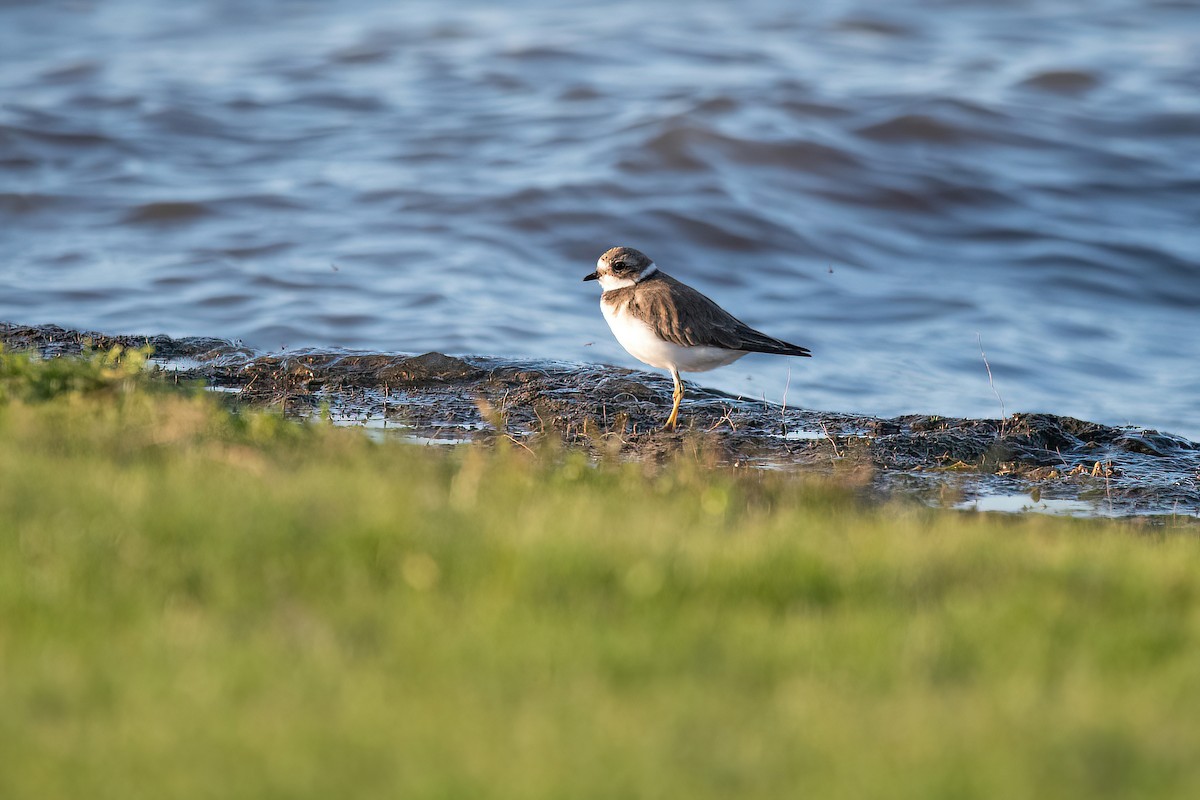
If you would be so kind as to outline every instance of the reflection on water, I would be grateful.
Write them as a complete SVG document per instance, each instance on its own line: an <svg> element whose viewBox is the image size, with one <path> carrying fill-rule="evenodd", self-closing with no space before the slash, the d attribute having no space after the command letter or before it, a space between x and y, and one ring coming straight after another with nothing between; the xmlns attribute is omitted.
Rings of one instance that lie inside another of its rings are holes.
<svg viewBox="0 0 1200 800"><path fill-rule="evenodd" d="M1112 514L1111 506L1106 508L1103 503L1078 500L1044 498L1034 502L1028 494L983 496L957 504L955 508L967 510L1016 513L1021 512L1033 512L1064 516L1085 517Z"/></svg>
<svg viewBox="0 0 1200 800"><path fill-rule="evenodd" d="M1200 2L1116 0L990 4L911 0L797 5L776 0L688 8L655 0L564 8L556 4L228 2L113 2L5 4L0 14L0 319L105 329L233 337L262 349L307 346L481 353L635 364L613 340L581 275L613 244L635 245L754 325L815 350L811 363L753 356L699 379L711 386L799 405L877 413L999 414L975 337L980 334L1006 410L1043 410L1117 423L1134 422L1200 438L1200 263Z"/></svg>

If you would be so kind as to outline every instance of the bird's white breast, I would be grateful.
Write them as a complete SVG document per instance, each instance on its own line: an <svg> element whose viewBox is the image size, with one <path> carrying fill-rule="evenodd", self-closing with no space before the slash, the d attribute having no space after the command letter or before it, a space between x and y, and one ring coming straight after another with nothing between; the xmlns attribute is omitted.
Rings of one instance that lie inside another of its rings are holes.
<svg viewBox="0 0 1200 800"><path fill-rule="evenodd" d="M745 352L707 346L685 347L659 338L652 327L628 312L624 306L618 307L606 302L601 298L601 310L616 339L629 353L642 362L658 368L690 372L706 371L729 364L744 356Z"/></svg>

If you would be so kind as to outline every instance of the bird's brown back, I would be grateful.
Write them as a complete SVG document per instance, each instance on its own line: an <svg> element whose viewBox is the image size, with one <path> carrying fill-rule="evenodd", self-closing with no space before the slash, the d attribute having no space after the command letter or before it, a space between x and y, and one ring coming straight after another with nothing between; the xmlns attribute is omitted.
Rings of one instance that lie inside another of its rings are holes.
<svg viewBox="0 0 1200 800"><path fill-rule="evenodd" d="M740 351L802 356L811 355L807 349L769 336L748 326L730 314L702 293L664 273L660 270L631 286L604 292L601 301L617 310L623 309L650 325L660 338L681 346L708 346Z"/></svg>

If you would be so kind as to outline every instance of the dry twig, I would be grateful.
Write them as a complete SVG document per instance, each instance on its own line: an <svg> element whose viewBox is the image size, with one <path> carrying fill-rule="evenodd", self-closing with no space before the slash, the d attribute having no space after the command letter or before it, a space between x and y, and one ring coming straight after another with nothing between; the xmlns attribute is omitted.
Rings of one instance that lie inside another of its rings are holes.
<svg viewBox="0 0 1200 800"><path fill-rule="evenodd" d="M977 331L977 340L987 373L989 381L989 385L992 389L1001 407L1001 419L999 435L1003 438L1005 431L1007 416L1004 402L994 383L992 372L986 354L983 349L981 336Z"/></svg>

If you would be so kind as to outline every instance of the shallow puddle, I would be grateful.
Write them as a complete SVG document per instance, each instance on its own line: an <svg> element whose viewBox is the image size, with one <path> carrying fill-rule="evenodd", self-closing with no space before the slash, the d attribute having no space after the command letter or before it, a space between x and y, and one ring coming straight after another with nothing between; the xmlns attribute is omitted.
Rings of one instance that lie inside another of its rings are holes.
<svg viewBox="0 0 1200 800"><path fill-rule="evenodd" d="M1094 516L1112 516L1112 509L1101 504L1078 500L1056 499L1043 499L1035 502L1028 494L998 494L983 496L956 504L954 507L961 510L971 510L983 512L1005 512L1012 513L1031 512L1055 515L1083 517Z"/></svg>

